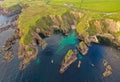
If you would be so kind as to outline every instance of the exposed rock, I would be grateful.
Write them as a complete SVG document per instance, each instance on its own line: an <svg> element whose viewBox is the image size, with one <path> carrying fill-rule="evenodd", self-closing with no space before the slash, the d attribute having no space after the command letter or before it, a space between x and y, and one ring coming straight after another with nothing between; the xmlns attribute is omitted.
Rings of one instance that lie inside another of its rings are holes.
<svg viewBox="0 0 120 82"><path fill-rule="evenodd" d="M103 60L103 65L106 67L108 64L109 63L105 60Z"/></svg>
<svg viewBox="0 0 120 82"><path fill-rule="evenodd" d="M9 50L11 51L7 51L3 57L4 60L8 62L10 62L12 60L14 52L13 54L13 50Z"/></svg>
<svg viewBox="0 0 120 82"><path fill-rule="evenodd" d="M112 73L112 69L110 65L107 64L109 63L105 60L103 60L103 64L105 68L105 71L103 72L103 76L106 77L111 75Z"/></svg>
<svg viewBox="0 0 120 82"><path fill-rule="evenodd" d="M12 45L10 41L8 39L5 44L4 50L6 51L12 48Z"/></svg>
<svg viewBox="0 0 120 82"><path fill-rule="evenodd" d="M12 45L15 44L16 40L20 38L18 34L16 32L9 38L8 39L5 44L4 47L5 52L6 51L12 48Z"/></svg>
<svg viewBox="0 0 120 82"><path fill-rule="evenodd" d="M101 21L103 20L99 21L101 20L94 20L93 26L94 24L96 28L98 32L98 33L102 33L102 31L104 27L104 26Z"/></svg>
<svg viewBox="0 0 120 82"><path fill-rule="evenodd" d="M104 73L103 74L104 77L110 76L112 73L112 69L110 65L107 65Z"/></svg>
<svg viewBox="0 0 120 82"><path fill-rule="evenodd" d="M85 40L85 38L84 34L82 34L78 36L79 39L83 41Z"/></svg>
<svg viewBox="0 0 120 82"><path fill-rule="evenodd" d="M7 30L11 28L12 29L16 28L16 25L12 24L5 26L0 28L0 33Z"/></svg>
<svg viewBox="0 0 120 82"><path fill-rule="evenodd" d="M22 59L22 61L21 61L19 66L21 67L19 67L21 70L25 68L27 64L28 65L32 60L36 59L38 53L38 49L37 46L29 45L31 46L23 46L19 47L19 51L18 56L19 59Z"/></svg>
<svg viewBox="0 0 120 82"><path fill-rule="evenodd" d="M90 43L99 43L99 42L96 36L94 35L95 36L90 36L87 38L86 38L84 42L89 46L92 44Z"/></svg>
<svg viewBox="0 0 120 82"><path fill-rule="evenodd" d="M120 47L120 43L119 40L120 42L119 37L116 37L111 34L107 33L102 33L104 34L98 34L97 36L99 40L100 43L107 45L111 45L117 48L119 48Z"/></svg>
<svg viewBox="0 0 120 82"><path fill-rule="evenodd" d="M19 67L20 71L21 70L25 69L26 66L27 65L22 62L20 62Z"/></svg>
<svg viewBox="0 0 120 82"><path fill-rule="evenodd" d="M69 50L65 56L62 62L60 70L60 73L64 73L68 68L71 64L77 60L77 50Z"/></svg>
<svg viewBox="0 0 120 82"><path fill-rule="evenodd" d="M88 48L84 42L82 41L81 41L78 46L78 50L79 50L81 54L82 52L82 55L84 55L88 52Z"/></svg>
<svg viewBox="0 0 120 82"><path fill-rule="evenodd" d="M35 32L33 33L32 34L33 37L30 44L28 45L20 45L22 44L19 45L18 58L23 60L21 61L19 67L22 71L26 66L27 65L33 60L36 59L38 52L38 47L37 47L39 43L41 45L43 49L46 47L46 44L44 40L43 41L41 37L40 39L40 36L36 33ZM38 43L38 44L37 45L37 43Z"/></svg>
<svg viewBox="0 0 120 82"><path fill-rule="evenodd" d="M112 34L108 33L103 33L101 34L97 34L97 36L98 36L110 39L111 41L111 39L114 40L115 38Z"/></svg>
<svg viewBox="0 0 120 82"><path fill-rule="evenodd" d="M110 32L119 32L120 30L120 21L116 21L112 19L105 19L105 22L109 25L107 27Z"/></svg>
<svg viewBox="0 0 120 82"><path fill-rule="evenodd" d="M44 18L46 19L50 21L52 21L47 24L48 25L50 26L47 26L51 28L48 28L48 30L53 28L54 29L58 29L66 35L68 35L71 31L73 28L74 30L78 22L78 18L79 19L84 16L83 15L81 12L68 12L64 13L61 17L61 15L50 15ZM46 21L43 22L48 23ZM48 34L50 32L49 30Z"/></svg>
<svg viewBox="0 0 120 82"><path fill-rule="evenodd" d="M43 49L45 49L47 44L43 39L42 41L42 39L38 34L34 32L35 33L32 33L33 38L37 40L39 44L42 48ZM34 43L35 43L35 42L34 41Z"/></svg>
<svg viewBox="0 0 120 82"><path fill-rule="evenodd" d="M94 36L90 36L87 38L91 41L89 42L95 43L99 43L98 39L97 38L95 34Z"/></svg>

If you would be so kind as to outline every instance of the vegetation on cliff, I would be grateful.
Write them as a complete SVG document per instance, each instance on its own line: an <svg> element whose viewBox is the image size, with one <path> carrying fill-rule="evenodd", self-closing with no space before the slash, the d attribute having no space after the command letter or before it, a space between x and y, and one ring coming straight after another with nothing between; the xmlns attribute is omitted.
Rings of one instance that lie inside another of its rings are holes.
<svg viewBox="0 0 120 82"><path fill-rule="evenodd" d="M97 0L64 0L50 0L48 4L46 4L46 1L48 0L11 0L5 0L1 2L1 6L6 8L10 8L12 7L16 8L15 5L21 5L21 6L25 5L27 6L23 8L19 18L18 21L18 25L21 31L21 35L22 35L20 43L25 44L29 44L31 40L31 32L35 29L33 28L38 27L44 32L52 23L52 22L49 17L49 15L62 16L62 15L67 17L68 18L72 17L69 14L70 11L78 12L82 12L84 15L79 21L76 26L77 27L76 29L79 34L84 33L82 34L88 34L90 33L92 35L96 34L96 30L95 29L91 24L91 22L89 25L89 21L91 21L95 19L104 18L112 18L118 20L119 20L119 15L120 6L119 8L120 1L118 0L103 0L105 1ZM66 23L65 24L64 28L70 27L71 26L67 23L68 21L64 20L66 21L61 20ZM45 20L44 18L48 17L49 18ZM48 20L47 24L45 21L47 21ZM87 27L91 26L90 27L90 28ZM115 13L110 13L113 12ZM86 32L87 29L87 33Z"/></svg>

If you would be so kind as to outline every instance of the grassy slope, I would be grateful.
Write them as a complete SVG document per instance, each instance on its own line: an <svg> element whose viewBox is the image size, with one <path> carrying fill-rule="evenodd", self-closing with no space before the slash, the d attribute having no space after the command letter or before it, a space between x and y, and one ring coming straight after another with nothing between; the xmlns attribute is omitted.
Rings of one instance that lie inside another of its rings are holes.
<svg viewBox="0 0 120 82"><path fill-rule="evenodd" d="M120 0L83 0L83 3L82 8L90 10L100 11L104 12L108 12L119 11L120 9Z"/></svg>
<svg viewBox="0 0 120 82"><path fill-rule="evenodd" d="M28 4L26 5L30 6L24 9L23 10L19 18L18 23L19 26L22 32L23 30L24 34L21 39L21 43L29 43L30 39L30 32L32 31L30 27L35 25L37 20L44 16L51 14L61 15L72 8L68 7L70 6L65 7L64 5L65 3L70 4L72 3L74 5L73 8L77 8L78 10L82 8L82 9L86 9L89 11L85 11L85 15L87 15L81 20L80 21L77 27L77 31L80 33L85 31L84 30L88 27L87 22L88 24L89 20L100 18L112 18L118 20L120 20L120 16L119 14L118 16L119 12L114 14L108 15L104 15L99 12L111 12L120 11L120 1L118 0L51 0L49 4L47 5L45 4L46 0L11 0L13 1L9 0L4 0L6 1L2 2L2 6L8 8L14 5L21 3Z"/></svg>

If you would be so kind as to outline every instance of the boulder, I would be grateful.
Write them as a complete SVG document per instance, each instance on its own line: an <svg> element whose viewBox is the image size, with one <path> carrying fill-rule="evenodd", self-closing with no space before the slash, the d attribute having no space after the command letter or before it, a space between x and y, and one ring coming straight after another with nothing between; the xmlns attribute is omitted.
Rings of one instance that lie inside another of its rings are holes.
<svg viewBox="0 0 120 82"><path fill-rule="evenodd" d="M3 57L4 60L8 62L10 62L12 60L14 52L13 54L13 50L9 50L11 51L7 51Z"/></svg>

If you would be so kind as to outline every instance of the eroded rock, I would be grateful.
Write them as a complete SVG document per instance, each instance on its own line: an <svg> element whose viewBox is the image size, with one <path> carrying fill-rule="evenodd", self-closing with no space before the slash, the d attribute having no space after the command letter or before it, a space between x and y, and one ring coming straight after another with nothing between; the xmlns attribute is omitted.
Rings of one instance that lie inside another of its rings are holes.
<svg viewBox="0 0 120 82"><path fill-rule="evenodd" d="M86 44L82 41L81 41L78 46L79 47L77 47L80 52L81 54L82 52L82 56L83 55L87 54L88 50L88 48Z"/></svg>
<svg viewBox="0 0 120 82"><path fill-rule="evenodd" d="M7 51L3 57L4 60L8 62L10 62L12 60L14 52L13 54L13 50L9 50L11 51Z"/></svg>
<svg viewBox="0 0 120 82"><path fill-rule="evenodd" d="M77 60L77 50L69 50L65 56L62 62L60 70L60 73L64 73L68 68L71 64Z"/></svg>
<svg viewBox="0 0 120 82"><path fill-rule="evenodd" d="M112 73L112 68L105 59L104 61L103 59L103 64L105 68L105 71L103 73L103 77L107 77L111 75Z"/></svg>

